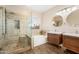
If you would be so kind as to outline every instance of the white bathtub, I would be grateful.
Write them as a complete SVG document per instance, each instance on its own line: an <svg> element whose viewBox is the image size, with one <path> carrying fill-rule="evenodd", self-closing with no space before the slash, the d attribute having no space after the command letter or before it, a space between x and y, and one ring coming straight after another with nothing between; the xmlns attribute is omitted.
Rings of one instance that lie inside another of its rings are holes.
<svg viewBox="0 0 79 59"><path fill-rule="evenodd" d="M32 47L35 47L43 44L47 42L47 36L45 35L36 35L32 36Z"/></svg>

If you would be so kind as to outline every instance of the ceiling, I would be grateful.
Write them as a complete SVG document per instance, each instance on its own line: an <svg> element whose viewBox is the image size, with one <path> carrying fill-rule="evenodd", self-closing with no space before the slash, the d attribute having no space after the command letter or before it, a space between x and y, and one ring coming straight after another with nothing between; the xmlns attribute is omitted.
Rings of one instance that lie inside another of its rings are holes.
<svg viewBox="0 0 79 59"><path fill-rule="evenodd" d="M31 10L36 12L41 13L45 12L50 9L56 6L54 5L5 5L5 7L3 4L3 8L4 7L8 10L11 11L22 14L26 15L27 14L31 11Z"/></svg>
<svg viewBox="0 0 79 59"><path fill-rule="evenodd" d="M5 7L8 12L14 12L20 14L25 15L29 14L30 10L26 5L6 5L2 7Z"/></svg>
<svg viewBox="0 0 79 59"><path fill-rule="evenodd" d="M37 12L41 13L45 12L54 7L56 6L54 5L32 5L31 8L32 6L32 10Z"/></svg>

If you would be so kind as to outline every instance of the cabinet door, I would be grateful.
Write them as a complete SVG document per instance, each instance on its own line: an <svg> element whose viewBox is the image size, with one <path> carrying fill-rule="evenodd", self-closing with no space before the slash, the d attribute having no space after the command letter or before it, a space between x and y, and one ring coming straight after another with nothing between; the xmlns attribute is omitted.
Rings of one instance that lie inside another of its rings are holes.
<svg viewBox="0 0 79 59"><path fill-rule="evenodd" d="M79 37L67 36L63 36L63 46L72 51L73 51L77 53L79 53Z"/></svg>
<svg viewBox="0 0 79 59"><path fill-rule="evenodd" d="M48 37L48 43L50 43L58 45L60 42L60 35L56 34L50 34L49 32Z"/></svg>

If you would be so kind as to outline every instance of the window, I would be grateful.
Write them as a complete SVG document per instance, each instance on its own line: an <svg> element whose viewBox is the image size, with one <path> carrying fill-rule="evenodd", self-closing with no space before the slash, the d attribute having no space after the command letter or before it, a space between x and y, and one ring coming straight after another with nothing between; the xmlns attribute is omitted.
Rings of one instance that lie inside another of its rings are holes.
<svg viewBox="0 0 79 59"><path fill-rule="evenodd" d="M31 21L29 25L32 29L39 29L40 24L40 20L38 16L32 16L31 19Z"/></svg>

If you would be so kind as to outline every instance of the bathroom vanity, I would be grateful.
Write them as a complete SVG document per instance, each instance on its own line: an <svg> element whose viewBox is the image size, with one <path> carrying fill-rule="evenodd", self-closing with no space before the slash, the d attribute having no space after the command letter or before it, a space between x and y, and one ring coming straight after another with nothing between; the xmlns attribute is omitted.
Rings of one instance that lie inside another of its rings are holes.
<svg viewBox="0 0 79 59"><path fill-rule="evenodd" d="M63 46L67 49L77 53L79 53L79 34L67 34L67 33L63 35Z"/></svg>
<svg viewBox="0 0 79 59"><path fill-rule="evenodd" d="M48 36L47 39L48 39L48 43L55 44L53 45L57 45L61 44L62 40L62 36L61 33L48 33L47 36Z"/></svg>

